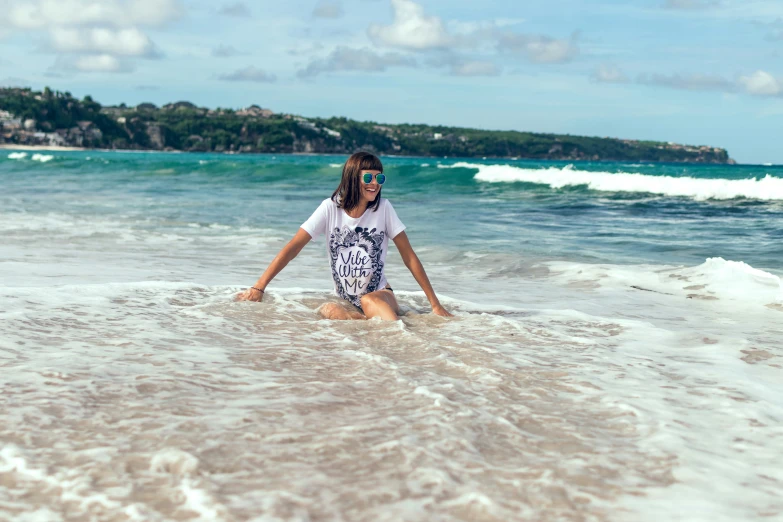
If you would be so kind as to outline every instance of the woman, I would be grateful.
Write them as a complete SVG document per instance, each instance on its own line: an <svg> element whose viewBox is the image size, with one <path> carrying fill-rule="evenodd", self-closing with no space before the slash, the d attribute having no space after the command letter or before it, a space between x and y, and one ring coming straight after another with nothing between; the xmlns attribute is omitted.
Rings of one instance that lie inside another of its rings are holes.
<svg viewBox="0 0 783 522"><path fill-rule="evenodd" d="M345 300L346 304L327 303L318 310L326 319L367 319L378 317L384 320L397 320L400 310L392 289L385 279L384 267L389 238L394 241L406 266L411 272L430 302L433 313L446 317L452 316L441 305L418 258L410 245L402 223L388 200L381 198L381 188L386 179L380 159L367 152L359 152L352 155L344 165L341 183L329 199L324 200L308 220L303 224L294 237L278 254L253 287L237 295L238 300L261 301L268 283L296 256L309 241L322 233L327 234L327 246L336 294Z"/></svg>

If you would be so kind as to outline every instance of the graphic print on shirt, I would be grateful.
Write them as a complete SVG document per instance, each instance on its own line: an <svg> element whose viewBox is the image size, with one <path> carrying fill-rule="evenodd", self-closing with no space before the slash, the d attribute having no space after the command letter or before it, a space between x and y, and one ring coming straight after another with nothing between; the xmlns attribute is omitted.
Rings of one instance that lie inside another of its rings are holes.
<svg viewBox="0 0 783 522"><path fill-rule="evenodd" d="M376 232L376 228L370 229L359 227L352 229L347 226L341 228L335 228L329 237L329 248L331 260L332 275L336 285L338 295L360 308L360 297L377 289L383 272L383 264L381 260L381 246L385 236L385 232Z"/></svg>

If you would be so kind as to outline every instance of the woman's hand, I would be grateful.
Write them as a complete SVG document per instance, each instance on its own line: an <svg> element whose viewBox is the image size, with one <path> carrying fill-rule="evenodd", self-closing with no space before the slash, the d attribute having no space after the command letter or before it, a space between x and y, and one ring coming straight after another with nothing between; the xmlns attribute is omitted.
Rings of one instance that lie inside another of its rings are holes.
<svg viewBox="0 0 783 522"><path fill-rule="evenodd" d="M432 307L432 313L443 317L453 317L453 315L447 311L439 304Z"/></svg>
<svg viewBox="0 0 783 522"><path fill-rule="evenodd" d="M248 301L261 302L265 293L253 288L249 288L249 289L243 292L239 292L235 297L235 301Z"/></svg>

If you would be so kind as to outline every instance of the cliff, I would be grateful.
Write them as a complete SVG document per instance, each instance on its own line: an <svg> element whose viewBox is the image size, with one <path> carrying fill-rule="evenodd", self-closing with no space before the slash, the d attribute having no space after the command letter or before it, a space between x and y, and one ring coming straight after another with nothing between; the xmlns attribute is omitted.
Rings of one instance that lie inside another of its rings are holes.
<svg viewBox="0 0 783 522"><path fill-rule="evenodd" d="M212 152L331 153L348 154L358 150L366 150L384 155L515 158L566 160L733 163L725 149L659 142L510 131L496 131L418 124L380 124L337 117L325 119L275 113L255 105L239 110L202 108L184 100L159 107L147 102L134 107L124 105L103 107L89 96L79 101L67 92L52 91L48 88L41 92L18 88L0 88L0 143L27 145L52 145L117 149L140 149Z"/></svg>

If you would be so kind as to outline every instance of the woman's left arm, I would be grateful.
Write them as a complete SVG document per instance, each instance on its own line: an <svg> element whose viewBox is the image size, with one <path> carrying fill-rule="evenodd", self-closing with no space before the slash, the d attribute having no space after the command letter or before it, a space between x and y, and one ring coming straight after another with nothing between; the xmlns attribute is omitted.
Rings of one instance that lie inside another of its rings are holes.
<svg viewBox="0 0 783 522"><path fill-rule="evenodd" d="M403 231L393 238L395 244L405 265L410 271L424 292L432 307L432 312L439 316L448 317L453 315L444 309L437 298L422 264L412 248L405 232Z"/></svg>

